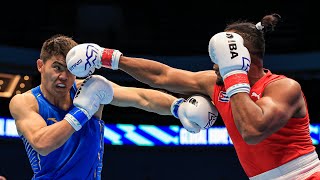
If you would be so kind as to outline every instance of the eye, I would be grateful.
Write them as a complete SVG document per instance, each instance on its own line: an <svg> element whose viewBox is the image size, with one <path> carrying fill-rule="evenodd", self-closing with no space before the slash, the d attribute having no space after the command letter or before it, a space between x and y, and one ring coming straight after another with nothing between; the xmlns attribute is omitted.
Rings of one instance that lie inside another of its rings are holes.
<svg viewBox="0 0 320 180"><path fill-rule="evenodd" d="M54 65L54 69L58 71L62 70L61 69L61 67L56 65L55 67Z"/></svg>
<svg viewBox="0 0 320 180"><path fill-rule="evenodd" d="M66 69L67 68L61 65L56 64L52 66L54 67L53 68L57 71L62 72L60 71L65 71Z"/></svg>

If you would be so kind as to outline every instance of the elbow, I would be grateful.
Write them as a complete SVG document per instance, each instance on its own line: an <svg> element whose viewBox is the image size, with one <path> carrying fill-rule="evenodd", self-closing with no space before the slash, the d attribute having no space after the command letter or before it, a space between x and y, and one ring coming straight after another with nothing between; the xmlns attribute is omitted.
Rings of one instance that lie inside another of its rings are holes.
<svg viewBox="0 0 320 180"><path fill-rule="evenodd" d="M245 142L246 143L250 145L254 145L258 144L264 140L267 136L267 135L270 130L268 127L268 124L262 122L265 122L261 120L260 121L257 117L255 120L256 121L250 121L255 123L248 124L250 123L247 123L243 126L238 127L239 132Z"/></svg>
<svg viewBox="0 0 320 180"><path fill-rule="evenodd" d="M52 151L36 151L42 156L46 156Z"/></svg>
<svg viewBox="0 0 320 180"><path fill-rule="evenodd" d="M242 135L242 137L244 140L248 145L254 145L259 144L262 140L261 136L257 135L251 135L245 134L247 135Z"/></svg>
<svg viewBox="0 0 320 180"><path fill-rule="evenodd" d="M242 130L240 133L243 139L246 143L250 145L254 145L258 144L263 141L265 137L264 132L264 130L262 129L258 129L252 128L250 129Z"/></svg>
<svg viewBox="0 0 320 180"><path fill-rule="evenodd" d="M146 82L150 87L157 88L162 88L163 86L163 85L162 81L158 78L155 78L151 80L147 82Z"/></svg>
<svg viewBox="0 0 320 180"><path fill-rule="evenodd" d="M33 149L38 153L43 156L46 156L51 153L54 149L52 146L47 143L35 142L32 145Z"/></svg>
<svg viewBox="0 0 320 180"><path fill-rule="evenodd" d="M165 75L161 74L157 74L157 75L151 77L153 78L151 78L145 83L154 88L160 88L165 89L169 82L169 81Z"/></svg>
<svg viewBox="0 0 320 180"><path fill-rule="evenodd" d="M36 146L34 148L36 152L40 154L42 156L46 156L52 152L53 151L49 148Z"/></svg>

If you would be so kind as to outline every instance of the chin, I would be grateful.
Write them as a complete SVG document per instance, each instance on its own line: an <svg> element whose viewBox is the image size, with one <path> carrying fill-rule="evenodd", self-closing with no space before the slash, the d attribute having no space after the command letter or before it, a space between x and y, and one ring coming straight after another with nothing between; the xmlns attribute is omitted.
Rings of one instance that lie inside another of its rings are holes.
<svg viewBox="0 0 320 180"><path fill-rule="evenodd" d="M56 86L55 91L59 94L57 95L62 95L68 93L70 90L70 88L57 88Z"/></svg>

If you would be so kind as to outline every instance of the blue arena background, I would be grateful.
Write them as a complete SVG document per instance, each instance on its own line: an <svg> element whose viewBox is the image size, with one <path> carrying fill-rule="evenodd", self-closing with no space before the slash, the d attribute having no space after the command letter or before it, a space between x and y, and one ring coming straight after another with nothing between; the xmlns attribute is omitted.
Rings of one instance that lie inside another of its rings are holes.
<svg viewBox="0 0 320 180"><path fill-rule="evenodd" d="M112 145L121 145L144 146L213 146L233 146L232 142L225 127L223 126L213 126L206 130L202 130L201 132L196 134L192 134L186 131L182 126L174 125L170 126L148 125L119 124L106 124L104 128L104 140L105 144ZM14 120L13 118L0 117L0 137L5 138L18 138L18 136ZM320 140L320 124L310 124L310 132L312 139L313 145L318 145Z"/></svg>

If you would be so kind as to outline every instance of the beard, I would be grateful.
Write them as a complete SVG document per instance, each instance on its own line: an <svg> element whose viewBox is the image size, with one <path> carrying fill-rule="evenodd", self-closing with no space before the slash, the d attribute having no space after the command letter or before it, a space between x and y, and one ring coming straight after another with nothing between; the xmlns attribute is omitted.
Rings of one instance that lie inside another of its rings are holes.
<svg viewBox="0 0 320 180"><path fill-rule="evenodd" d="M222 77L221 76L217 76L216 85L220 86L224 86L224 82Z"/></svg>
<svg viewBox="0 0 320 180"><path fill-rule="evenodd" d="M216 85L220 86L224 86L224 82L222 76L221 77L218 65L214 64L213 69L215 72L217 78L216 79Z"/></svg>

